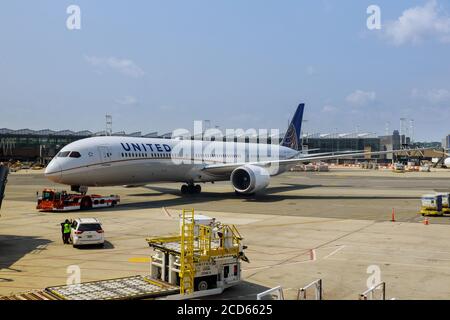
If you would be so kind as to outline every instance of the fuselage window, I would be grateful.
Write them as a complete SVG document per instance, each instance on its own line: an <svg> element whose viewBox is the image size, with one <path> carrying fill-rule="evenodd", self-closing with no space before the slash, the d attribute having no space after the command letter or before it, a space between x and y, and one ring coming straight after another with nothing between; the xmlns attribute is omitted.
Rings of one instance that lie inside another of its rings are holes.
<svg viewBox="0 0 450 320"><path fill-rule="evenodd" d="M80 158L81 156L81 154L80 153L76 151L73 151L71 152L69 157L74 158Z"/></svg>
<svg viewBox="0 0 450 320"><path fill-rule="evenodd" d="M66 151L64 152L60 152L58 155L58 157L67 157L70 153L70 151Z"/></svg>

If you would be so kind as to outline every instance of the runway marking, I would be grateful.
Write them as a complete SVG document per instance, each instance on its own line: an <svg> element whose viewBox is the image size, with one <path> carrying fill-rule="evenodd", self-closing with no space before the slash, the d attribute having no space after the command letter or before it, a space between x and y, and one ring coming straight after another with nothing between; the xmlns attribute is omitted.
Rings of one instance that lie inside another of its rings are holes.
<svg viewBox="0 0 450 320"><path fill-rule="evenodd" d="M392 266L396 265L399 266L403 266L420 268L429 269L437 269L450 270L450 266L436 266L432 265L414 264L405 263L388 261L382 260L384 261L377 261L377 264L386 264ZM363 263L368 264L369 265L373 263L373 260L354 260L354 262ZM348 262L348 259L346 259L334 258L333 261L339 261Z"/></svg>
<svg viewBox="0 0 450 320"><path fill-rule="evenodd" d="M172 215L170 213L166 208L167 207L162 207L163 210L168 217L172 218Z"/></svg>
<svg viewBox="0 0 450 320"><path fill-rule="evenodd" d="M313 262L314 261L309 259L307 260L302 261L287 263L283 264L279 264L266 266L252 268L246 269L242 269L242 271L251 271L260 270L277 267L281 267L293 265L307 263Z"/></svg>
<svg viewBox="0 0 450 320"><path fill-rule="evenodd" d="M259 270L276 267L280 267L298 264L301 264L310 262L314 262L318 260L317 258L316 249L309 249L308 251L304 253L305 255L309 253L309 260L291 262L289 263L278 263L271 265L265 266L246 269L243 269L243 271L248 271ZM333 255L345 247L346 246L342 245L331 253L322 259L326 259L328 257ZM321 249L330 248L328 246L320 248Z"/></svg>
<svg viewBox="0 0 450 320"><path fill-rule="evenodd" d="M341 250L346 246L344 245L341 246L329 254L322 259L326 259L332 256Z"/></svg>
<svg viewBox="0 0 450 320"><path fill-rule="evenodd" d="M132 257L134 258L130 258L129 257L128 262L133 263L148 263L152 260L148 257Z"/></svg>

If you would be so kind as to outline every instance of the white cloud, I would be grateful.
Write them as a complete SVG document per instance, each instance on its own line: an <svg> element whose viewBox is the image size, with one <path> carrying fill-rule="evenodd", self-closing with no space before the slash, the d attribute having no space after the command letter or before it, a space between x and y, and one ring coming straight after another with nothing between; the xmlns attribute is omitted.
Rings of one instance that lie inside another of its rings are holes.
<svg viewBox="0 0 450 320"><path fill-rule="evenodd" d="M375 101L376 97L376 93L372 91L368 91L356 90L356 91L350 94L346 97L346 101L351 104L355 106L363 106Z"/></svg>
<svg viewBox="0 0 450 320"><path fill-rule="evenodd" d="M337 111L337 108L334 106L330 105L326 105L322 108L322 112L328 113Z"/></svg>
<svg viewBox="0 0 450 320"><path fill-rule="evenodd" d="M435 104L441 103L444 102L450 102L450 91L446 89L431 89L427 91L421 91L417 89L413 89L411 95L413 98L417 98L424 99L429 102Z"/></svg>
<svg viewBox="0 0 450 320"><path fill-rule="evenodd" d="M442 42L450 42L450 18L442 12L439 8L436 0L430 0L423 6L419 6L407 9L402 14L397 20L387 23L385 27L384 35L395 45L401 45L407 43L412 43L416 44L421 42L427 38L436 38Z"/></svg>
<svg viewBox="0 0 450 320"><path fill-rule="evenodd" d="M132 96L126 96L119 99L116 99L115 102L122 105L128 105L126 106L137 105L138 103L138 99Z"/></svg>
<svg viewBox="0 0 450 320"><path fill-rule="evenodd" d="M95 67L100 68L109 68L130 77L138 78L144 76L145 72L130 59L121 59L114 57L103 58L99 57L91 56L85 56L85 60L90 64Z"/></svg>

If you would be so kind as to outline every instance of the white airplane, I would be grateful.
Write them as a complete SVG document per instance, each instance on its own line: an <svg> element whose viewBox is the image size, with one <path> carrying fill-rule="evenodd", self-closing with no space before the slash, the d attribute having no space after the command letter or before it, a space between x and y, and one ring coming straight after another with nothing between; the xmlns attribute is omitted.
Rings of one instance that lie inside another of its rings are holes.
<svg viewBox="0 0 450 320"><path fill-rule="evenodd" d="M323 160L337 159L352 156L381 155L398 151L363 152L328 155L305 155L298 151L303 114L304 104L299 105L281 145L214 141L201 141L109 136L87 138L68 144L54 157L45 170L45 176L53 182L70 185L73 191L85 193L88 186L140 186L157 182L177 182L184 183L181 188L181 193L201 193L201 187L198 183L221 181L229 181L237 194L253 194L266 188L270 182L270 177L286 172L297 164Z"/></svg>

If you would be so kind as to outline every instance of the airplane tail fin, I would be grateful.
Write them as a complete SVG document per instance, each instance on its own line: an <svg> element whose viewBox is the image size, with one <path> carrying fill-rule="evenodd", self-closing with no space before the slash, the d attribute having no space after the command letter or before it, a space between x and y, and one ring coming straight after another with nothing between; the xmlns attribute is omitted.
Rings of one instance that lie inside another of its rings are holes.
<svg viewBox="0 0 450 320"><path fill-rule="evenodd" d="M299 150L301 146L301 128L303 119L303 115L305 103L300 103L293 118L282 141L281 145L295 150Z"/></svg>

